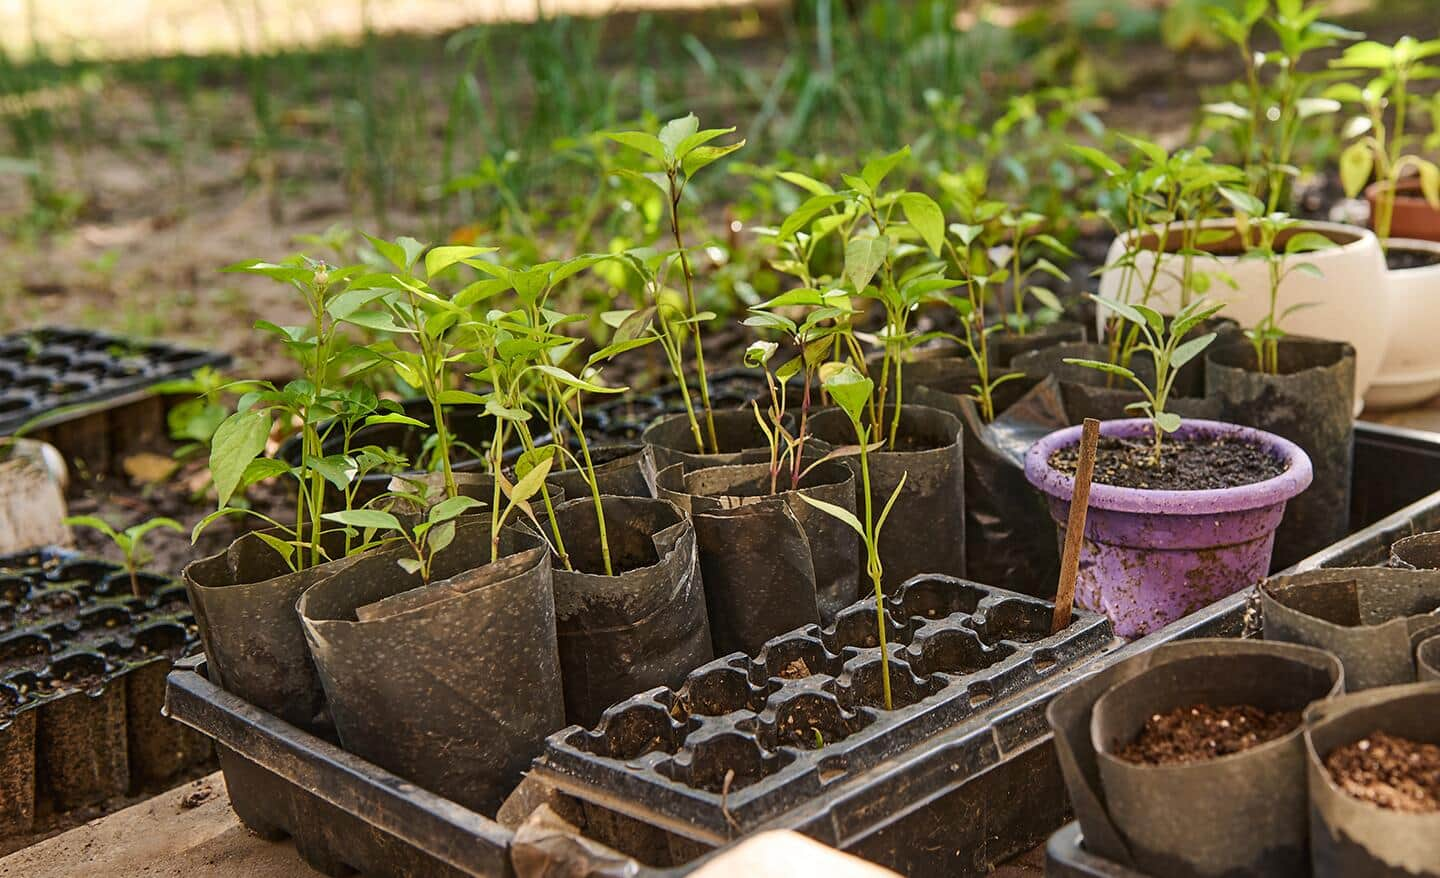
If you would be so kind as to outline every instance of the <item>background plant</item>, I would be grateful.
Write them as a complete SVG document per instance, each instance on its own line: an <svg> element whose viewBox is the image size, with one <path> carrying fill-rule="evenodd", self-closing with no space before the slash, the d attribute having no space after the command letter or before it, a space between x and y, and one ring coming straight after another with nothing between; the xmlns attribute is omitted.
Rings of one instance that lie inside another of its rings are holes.
<svg viewBox="0 0 1440 878"><path fill-rule="evenodd" d="M1370 40L1349 46L1340 58L1331 62L1334 67L1365 72L1373 77L1363 86L1340 82L1327 90L1327 96L1359 106L1363 112L1347 121L1343 134L1358 139L1343 151L1340 158L1341 183L1352 198L1360 192L1373 175L1380 184L1373 226L1382 243L1389 237L1398 185L1408 171L1417 174L1423 195L1433 208L1440 209L1440 166L1416 154L1405 152L1417 138L1406 127L1416 99L1409 91L1413 81L1440 78L1440 67L1423 62L1440 53L1440 40L1422 42L1406 35L1390 46ZM1432 145L1440 145L1440 140L1432 139Z"/></svg>
<svg viewBox="0 0 1440 878"><path fill-rule="evenodd" d="M1301 222L1281 213L1275 213L1255 218L1248 223L1247 248L1243 258L1263 260L1267 265L1268 292L1268 307L1266 315L1253 327L1246 329L1246 335L1254 345L1257 367L1263 372L1274 375L1279 373L1279 341L1286 335L1280 323L1294 312L1314 304L1305 302L1293 304L1279 311L1279 292L1285 278L1297 271L1322 279L1323 271L1313 263L1289 258L1300 254L1330 249L1336 246L1332 240L1317 232L1300 230ZM1261 210L1258 200L1253 206Z"/></svg>

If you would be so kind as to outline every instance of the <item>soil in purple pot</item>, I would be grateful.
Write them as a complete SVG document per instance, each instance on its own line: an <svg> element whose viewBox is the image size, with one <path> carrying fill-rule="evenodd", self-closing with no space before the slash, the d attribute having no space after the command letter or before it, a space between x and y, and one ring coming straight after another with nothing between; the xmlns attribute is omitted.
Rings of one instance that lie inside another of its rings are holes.
<svg viewBox="0 0 1440 878"><path fill-rule="evenodd" d="M1198 704L1151 715L1135 739L1116 752L1118 758L1135 764L1166 765L1201 762L1241 752L1284 736L1298 727L1301 719L1298 711L1268 711L1248 705L1215 706Z"/></svg>
<svg viewBox="0 0 1440 878"><path fill-rule="evenodd" d="M1325 766L1335 783L1348 795L1386 809L1411 813L1440 813L1440 745L1418 742L1378 731L1360 740L1333 750L1325 759Z"/></svg>
<svg viewBox="0 0 1440 878"><path fill-rule="evenodd" d="M1440 264L1440 254L1426 250L1408 250L1397 248L1391 248L1386 250L1385 256L1388 270L1405 270L1421 268Z"/></svg>
<svg viewBox="0 0 1440 878"><path fill-rule="evenodd" d="M1148 439L1128 439L1102 436L1099 440L1093 479L1094 483L1126 488L1157 490L1215 490L1261 482L1281 475L1285 470L1285 464L1262 447L1233 437L1222 437L1181 440L1169 439L1163 444L1159 464L1151 463L1152 444ZM1049 460L1050 465L1060 472L1073 475L1078 461L1078 444L1056 450Z"/></svg>

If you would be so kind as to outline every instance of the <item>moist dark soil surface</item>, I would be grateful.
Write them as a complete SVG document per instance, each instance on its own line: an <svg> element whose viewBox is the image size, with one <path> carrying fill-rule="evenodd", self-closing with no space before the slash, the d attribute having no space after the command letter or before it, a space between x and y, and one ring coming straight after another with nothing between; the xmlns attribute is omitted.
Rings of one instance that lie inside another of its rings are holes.
<svg viewBox="0 0 1440 878"><path fill-rule="evenodd" d="M1249 705L1214 706L1199 704L1153 715L1148 719L1138 736L1116 753L1117 757L1130 763L1156 765L1195 763L1238 753L1283 736L1298 727L1301 715L1296 711L1269 712Z"/></svg>
<svg viewBox="0 0 1440 878"><path fill-rule="evenodd" d="M1387 266L1391 270L1403 270L1420 268L1440 264L1440 254L1424 251L1392 249L1385 253Z"/></svg>
<svg viewBox="0 0 1440 878"><path fill-rule="evenodd" d="M1151 441L1103 437L1099 439L1093 483L1118 487L1157 490L1210 490L1236 487L1264 481L1280 475L1287 469L1284 464L1261 446L1228 437L1200 440L1167 440L1163 443L1159 464L1151 463ZM1073 475L1078 467L1079 443L1056 451L1048 461L1051 466L1063 473Z"/></svg>
<svg viewBox="0 0 1440 878"><path fill-rule="evenodd" d="M1413 813L1440 813L1440 745L1417 742L1378 731L1358 741L1333 750L1325 759L1325 766L1334 780L1348 795L1387 809Z"/></svg>

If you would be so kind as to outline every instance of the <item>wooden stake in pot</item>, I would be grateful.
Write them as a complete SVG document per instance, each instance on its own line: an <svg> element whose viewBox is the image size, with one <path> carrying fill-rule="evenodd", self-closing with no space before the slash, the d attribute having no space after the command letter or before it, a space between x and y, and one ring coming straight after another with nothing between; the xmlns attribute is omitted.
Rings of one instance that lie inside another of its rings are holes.
<svg viewBox="0 0 1440 878"><path fill-rule="evenodd" d="M1080 448L1066 530L1066 536L1061 563L1061 570L1052 619L1052 633L1060 631L1070 625L1080 556L1088 507L1088 499L1096 457L1100 423L1097 419L1087 418L1083 422Z"/></svg>

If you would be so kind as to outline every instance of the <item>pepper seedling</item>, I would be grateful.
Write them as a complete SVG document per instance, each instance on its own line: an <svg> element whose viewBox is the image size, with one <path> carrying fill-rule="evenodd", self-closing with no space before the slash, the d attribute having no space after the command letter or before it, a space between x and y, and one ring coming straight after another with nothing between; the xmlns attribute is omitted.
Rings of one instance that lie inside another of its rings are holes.
<svg viewBox="0 0 1440 878"><path fill-rule="evenodd" d="M99 516L82 515L66 517L65 523L70 526L88 527L97 530L109 538L122 555L124 566L129 578L132 592L137 597L141 596L138 575L141 569L152 560L153 556L143 547L145 536L158 529L164 529L184 533L184 528L180 523L168 517L156 517L119 531Z"/></svg>
<svg viewBox="0 0 1440 878"><path fill-rule="evenodd" d="M694 288L694 272L684 240L680 214L680 204L688 183L702 169L745 145L745 140L726 145L710 145L711 141L734 132L734 128L700 130L697 116L690 114L667 122L656 135L640 131L617 132L609 135L611 139L658 162L660 173L648 174L626 173L660 188L669 208L669 228L674 245L673 263L679 266L685 292L686 318L697 318L700 314ZM700 320L694 320L694 345L697 382L706 424L705 439L697 438L697 452L718 452L718 447L705 363ZM678 377L683 389L687 383L683 371Z"/></svg>
<svg viewBox="0 0 1440 878"><path fill-rule="evenodd" d="M1152 308L1141 304L1130 305L1108 298L1092 295L1097 304L1114 312L1127 322L1136 326L1142 340L1135 349L1152 354L1155 371L1153 384L1145 381L1131 369L1108 362L1068 357L1064 362L1114 374L1127 380L1139 390L1144 400L1130 404L1125 408L1144 414L1152 423L1152 444L1149 462L1153 467L1160 464L1163 435L1175 432L1183 424L1180 416L1165 409L1179 370L1205 350L1218 334L1213 332L1188 340L1184 336L1201 323L1221 310L1223 304L1198 300L1182 308L1172 317L1167 328L1164 317Z"/></svg>
<svg viewBox="0 0 1440 878"><path fill-rule="evenodd" d="M1245 331L1255 350L1257 367L1262 373L1279 374L1279 341L1286 335L1280 323L1293 312L1316 304L1312 302L1297 303L1277 312L1280 287L1287 277L1297 271L1316 277L1323 277L1323 271L1313 263L1290 259L1295 255L1329 249L1337 246L1331 239L1317 232L1297 230L1302 224L1280 212L1251 219L1247 224L1253 232L1253 241L1242 258L1263 261L1267 264L1268 296L1267 314L1254 326ZM1254 206L1261 207L1257 199Z"/></svg>
<svg viewBox="0 0 1440 878"><path fill-rule="evenodd" d="M802 493L798 495L803 501L842 522L855 531L864 543L867 559L867 572L871 579L877 606L877 630L882 663L882 683L885 709L893 709L884 607L883 568L879 551L880 534L886 520L904 486L908 473L903 474L877 517L871 495L871 480L868 456L873 425L866 423L865 413L874 391L874 382L849 363L829 362L820 368L821 382L833 401L848 416L856 436L860 461L864 517L863 521L844 508L814 498Z"/></svg>

